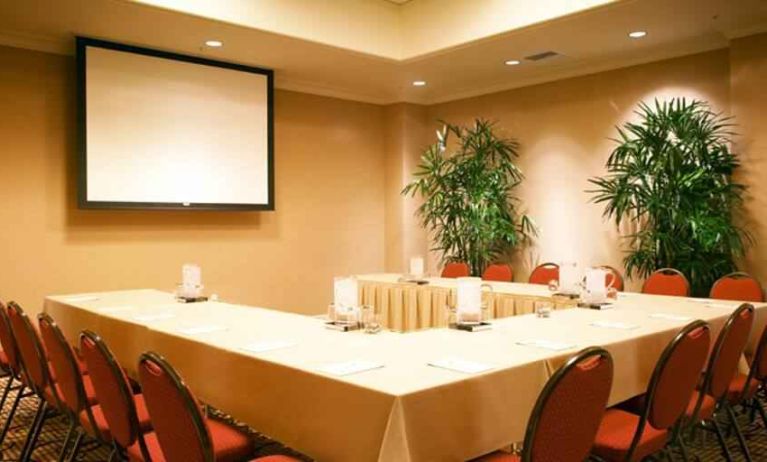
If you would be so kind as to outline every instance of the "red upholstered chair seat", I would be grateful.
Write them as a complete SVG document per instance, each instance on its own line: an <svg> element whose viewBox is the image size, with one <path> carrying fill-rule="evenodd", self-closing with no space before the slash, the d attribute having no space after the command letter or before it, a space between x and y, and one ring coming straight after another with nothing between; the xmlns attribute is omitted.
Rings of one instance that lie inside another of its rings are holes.
<svg viewBox="0 0 767 462"><path fill-rule="evenodd" d="M206 421L211 437L216 462L236 462L244 460L253 453L253 449L252 444L248 436L228 425L217 421L213 419L207 419ZM155 432L144 433L144 438L148 451L153 462L165 461ZM137 442L127 449L131 461L143 461L138 440ZM293 460L290 457L283 460Z"/></svg>
<svg viewBox="0 0 767 462"><path fill-rule="evenodd" d="M716 402L711 396L705 394L697 418L699 420L704 420L709 419L713 416ZM696 390L693 394L691 398L685 414L687 418L691 418L698 400L699 398L699 391Z"/></svg>
<svg viewBox="0 0 767 462"><path fill-rule="evenodd" d="M593 453L607 460L624 460L629 449L640 421L640 417L635 414L618 409L608 409L605 413L595 440ZM669 433L665 430L657 430L647 423L636 449L632 460L637 461L660 450L665 446Z"/></svg>
<svg viewBox="0 0 767 462"><path fill-rule="evenodd" d="M482 456L480 458L474 459L470 462L521 462L521 458L517 455L506 452L501 451L498 451Z"/></svg>
<svg viewBox="0 0 767 462"><path fill-rule="evenodd" d="M136 413L140 429L142 433L151 430L152 427L150 417L142 394L138 394L134 396L136 408ZM106 439L112 439L112 437L107 420L100 405L96 404L90 408L99 433ZM86 411L84 410L79 413L79 420L82 426L88 430L90 434L95 434L92 428Z"/></svg>
<svg viewBox="0 0 767 462"><path fill-rule="evenodd" d="M470 274L470 269L467 263L459 262L452 262L445 265L441 274L441 278L451 278L468 277Z"/></svg>
<svg viewBox="0 0 767 462"><path fill-rule="evenodd" d="M91 404L95 404L98 402L96 396L94 388L92 382L88 376L83 376L83 385L88 403ZM58 406L56 399L53 394L50 386L47 386L43 393L44 397L48 403L53 405ZM59 397L62 397L62 392L58 384L53 384L56 388L56 392Z"/></svg>
<svg viewBox="0 0 767 462"><path fill-rule="evenodd" d="M8 361L8 357L4 351L0 350L0 364L4 366L6 366L9 364Z"/></svg>
<svg viewBox="0 0 767 462"><path fill-rule="evenodd" d="M727 393L727 398L730 403L737 404L742 398L749 399L753 398L757 391L759 384L757 380L752 379L749 383L749 388L745 394L742 395L748 376L744 374L737 374L730 383Z"/></svg>
<svg viewBox="0 0 767 462"><path fill-rule="evenodd" d="M488 281L512 282L513 278L513 273L512 269L509 265L505 264L494 264L488 266L483 273L482 279Z"/></svg>

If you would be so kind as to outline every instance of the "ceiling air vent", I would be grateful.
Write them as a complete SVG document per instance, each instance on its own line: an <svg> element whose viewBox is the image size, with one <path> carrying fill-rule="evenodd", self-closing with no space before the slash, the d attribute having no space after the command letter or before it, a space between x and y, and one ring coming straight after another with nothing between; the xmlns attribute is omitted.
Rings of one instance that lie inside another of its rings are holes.
<svg viewBox="0 0 767 462"><path fill-rule="evenodd" d="M533 61L539 61L551 58L560 55L556 52L552 51L546 51L544 52L543 52L528 56L525 57L526 60Z"/></svg>

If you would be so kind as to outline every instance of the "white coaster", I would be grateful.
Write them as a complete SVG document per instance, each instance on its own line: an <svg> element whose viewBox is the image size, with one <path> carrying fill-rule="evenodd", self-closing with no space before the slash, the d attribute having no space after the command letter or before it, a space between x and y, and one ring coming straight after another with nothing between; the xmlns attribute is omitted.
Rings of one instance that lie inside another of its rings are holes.
<svg viewBox="0 0 767 462"><path fill-rule="evenodd" d="M559 351L571 349L577 345L571 343L554 341L542 339L533 339L531 340L525 340L516 342L518 345L529 346L551 350L555 351Z"/></svg>
<svg viewBox="0 0 767 462"><path fill-rule="evenodd" d="M632 330L638 328L639 326L635 324L631 324L627 323L610 321L597 321L590 324L591 326L610 329L628 330Z"/></svg>
<svg viewBox="0 0 767 462"><path fill-rule="evenodd" d="M455 357L449 357L427 363L431 366L468 374L476 374L494 369L496 366L490 364L473 361Z"/></svg>

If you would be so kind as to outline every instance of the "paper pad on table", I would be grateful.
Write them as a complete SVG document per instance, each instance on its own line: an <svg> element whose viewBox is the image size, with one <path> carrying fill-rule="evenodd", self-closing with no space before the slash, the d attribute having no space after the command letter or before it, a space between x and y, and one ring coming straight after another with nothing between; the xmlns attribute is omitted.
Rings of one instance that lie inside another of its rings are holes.
<svg viewBox="0 0 767 462"><path fill-rule="evenodd" d="M688 321L692 319L692 318L686 316L666 313L654 313L649 315L649 317L654 318L671 320L678 321Z"/></svg>
<svg viewBox="0 0 767 462"><path fill-rule="evenodd" d="M626 330L630 330L638 328L639 326L635 324L631 324L627 323L610 321L598 321L591 323L591 326L604 328Z"/></svg>
<svg viewBox="0 0 767 462"><path fill-rule="evenodd" d="M496 366L488 364L454 357L446 358L429 362L428 365L431 366L469 374L479 373L494 369Z"/></svg>
<svg viewBox="0 0 767 462"><path fill-rule="evenodd" d="M537 339L532 340L526 340L515 342L519 345L530 346L557 351L570 349L575 347L576 345L571 343L561 342L549 340Z"/></svg>
<svg viewBox="0 0 767 462"><path fill-rule="evenodd" d="M179 332L186 335L193 335L209 333L228 330L228 328L224 326L216 325L201 325L195 326L182 328L178 329Z"/></svg>
<svg viewBox="0 0 767 462"><path fill-rule="evenodd" d="M338 376L344 376L384 367L384 365L376 362L364 360L352 360L340 362L330 363L318 368L322 372Z"/></svg>
<svg viewBox="0 0 767 462"><path fill-rule="evenodd" d="M257 353L275 350L289 347L295 345L295 343L290 341L278 340L265 340L263 341L258 341L250 343L242 347L243 350L250 352Z"/></svg>

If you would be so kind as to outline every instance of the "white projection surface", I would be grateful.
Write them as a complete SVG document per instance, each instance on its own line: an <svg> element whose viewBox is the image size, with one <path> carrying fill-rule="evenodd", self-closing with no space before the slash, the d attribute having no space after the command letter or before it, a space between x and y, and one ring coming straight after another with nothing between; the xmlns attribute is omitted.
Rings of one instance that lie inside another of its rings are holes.
<svg viewBox="0 0 767 462"><path fill-rule="evenodd" d="M92 46L85 46L84 88L85 135L84 177L85 185L85 206L155 206L200 207L221 205L245 208L271 208L270 144L269 87L268 77L264 74Z"/></svg>

